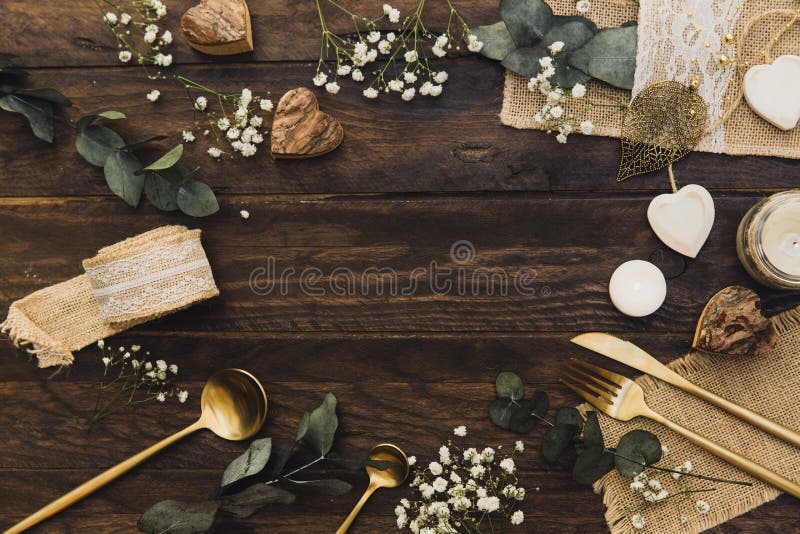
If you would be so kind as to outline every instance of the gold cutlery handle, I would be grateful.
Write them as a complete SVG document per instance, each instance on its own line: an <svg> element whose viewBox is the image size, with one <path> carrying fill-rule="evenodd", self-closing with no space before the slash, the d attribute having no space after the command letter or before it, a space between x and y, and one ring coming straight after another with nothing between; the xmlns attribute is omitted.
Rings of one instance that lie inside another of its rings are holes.
<svg viewBox="0 0 800 534"><path fill-rule="evenodd" d="M793 481L724 447L650 410L646 416L664 425L699 446L722 459L755 477L795 497L800 499L800 484Z"/></svg>
<svg viewBox="0 0 800 534"><path fill-rule="evenodd" d="M369 486L351 512L339 528L337 529L336 534L345 534L348 530L361 510L364 505L371 496L379 487L371 484Z"/></svg>
<svg viewBox="0 0 800 534"><path fill-rule="evenodd" d="M708 402L774 436L797 447L800 447L800 433L794 431L750 410L716 395L694 384L676 373L677 380L672 376L673 380L666 380L671 384Z"/></svg>
<svg viewBox="0 0 800 534"><path fill-rule="evenodd" d="M189 434L204 427L199 421L172 435L112 467L103 472L50 503L7 530L3 534L17 534L35 525L77 502L118 477L147 459L156 453Z"/></svg>

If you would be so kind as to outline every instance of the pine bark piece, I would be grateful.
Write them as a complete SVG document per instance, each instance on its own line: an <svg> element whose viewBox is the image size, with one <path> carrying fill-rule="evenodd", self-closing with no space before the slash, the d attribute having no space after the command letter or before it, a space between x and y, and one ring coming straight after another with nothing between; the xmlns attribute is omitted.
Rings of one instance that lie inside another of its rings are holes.
<svg viewBox="0 0 800 534"><path fill-rule="evenodd" d="M777 333L770 320L762 315L760 299L756 293L749 289L739 286L729 286L714 295L708 302L700 316L692 345L696 349L706 352L717 354L742 356L759 354L771 350L777 341Z"/></svg>
<svg viewBox="0 0 800 534"><path fill-rule="evenodd" d="M201 3L187 10L181 20L181 27L190 45L198 51L212 55L230 55L253 51L252 30L250 16L247 4L244 0L202 0Z"/></svg>
<svg viewBox="0 0 800 534"><path fill-rule="evenodd" d="M341 123L330 115L320 111L318 102L314 94L306 88L298 88L289 91L281 98L276 109L271 135L271 152L273 158L308 158L322 155L335 149L343 142L344 133Z"/></svg>

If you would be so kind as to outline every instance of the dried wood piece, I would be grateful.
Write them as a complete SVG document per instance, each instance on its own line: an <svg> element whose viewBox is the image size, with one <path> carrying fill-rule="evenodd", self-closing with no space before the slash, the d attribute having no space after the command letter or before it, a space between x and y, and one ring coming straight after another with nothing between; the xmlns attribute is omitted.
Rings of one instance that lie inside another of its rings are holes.
<svg viewBox="0 0 800 534"><path fill-rule="evenodd" d="M717 354L738 355L753 355L772 350L777 340L777 334L770 320L762 315L759 296L754 292L741 286L728 286L713 296L706 305L699 319L693 343L695 349Z"/></svg>
<svg viewBox="0 0 800 534"><path fill-rule="evenodd" d="M253 51L252 31L249 11L245 0L202 0L200 4L196 5L185 12L181 20L181 27L190 45L197 50L204 53L214 55L230 55Z"/></svg>
<svg viewBox="0 0 800 534"><path fill-rule="evenodd" d="M318 156L329 152L337 148L343 140L343 129L339 121L328 114L320 111L317 99L311 91L305 88L298 88L289 91L281 98L276 109L271 135L271 150L273 158L308 158Z"/></svg>

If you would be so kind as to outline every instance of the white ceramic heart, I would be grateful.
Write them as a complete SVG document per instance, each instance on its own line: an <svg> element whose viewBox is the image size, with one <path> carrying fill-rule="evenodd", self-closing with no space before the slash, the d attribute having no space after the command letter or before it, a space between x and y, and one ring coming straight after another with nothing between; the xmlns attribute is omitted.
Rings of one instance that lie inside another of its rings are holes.
<svg viewBox="0 0 800 534"><path fill-rule="evenodd" d="M662 242L672 249L688 257L695 258L706 241L714 224L715 214L714 202L709 192L702 186L693 184L682 187L677 193L660 195L654 198L649 205L647 214L648 220L654 232Z"/></svg>
<svg viewBox="0 0 800 534"><path fill-rule="evenodd" d="M777 58L772 64L752 66L746 73L743 82L743 90L746 100L755 113L768 122L781 129L787 131L795 128L800 120L800 56L792 55L785 55Z"/></svg>

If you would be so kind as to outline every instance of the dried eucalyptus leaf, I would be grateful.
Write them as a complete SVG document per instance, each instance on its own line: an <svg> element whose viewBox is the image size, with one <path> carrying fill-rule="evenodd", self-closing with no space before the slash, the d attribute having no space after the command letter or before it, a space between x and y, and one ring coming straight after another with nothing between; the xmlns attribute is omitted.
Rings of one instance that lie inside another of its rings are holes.
<svg viewBox="0 0 800 534"><path fill-rule="evenodd" d="M583 432L584 444L587 448L603 448L605 447L601 430L596 412L588 412L586 420L584 424Z"/></svg>
<svg viewBox="0 0 800 534"><path fill-rule="evenodd" d="M226 468L223 474L221 486L226 486L238 481L243 478L257 474L262 471L269 461L272 449L272 442L270 438L255 439L250 445L247 451L232 461Z"/></svg>
<svg viewBox="0 0 800 534"><path fill-rule="evenodd" d="M7 94L0 97L0 109L21 114L26 117L35 136L40 139L49 143L53 142L53 118L54 114L53 105L51 102L30 96L20 96L13 94Z"/></svg>
<svg viewBox="0 0 800 534"><path fill-rule="evenodd" d="M301 418L298 424L298 428L295 440L298 441L302 440L305 436L309 428L310 414L306 411Z"/></svg>
<svg viewBox="0 0 800 534"><path fill-rule="evenodd" d="M269 504L292 504L295 500L295 495L288 491L273 485L268 485L263 483L259 483L249 487L243 491L223 498L220 510L239 518L246 518L250 516L263 506Z"/></svg>
<svg viewBox="0 0 800 534"><path fill-rule="evenodd" d="M578 410L572 407L560 407L557 412L555 422L558 424L572 425L577 426L580 432L584 426L584 421Z"/></svg>
<svg viewBox="0 0 800 534"><path fill-rule="evenodd" d="M76 148L78 153L91 164L97 167L103 167L107 158L113 153L125 145L125 142L120 135L105 126L93 125L78 131L76 139Z"/></svg>
<svg viewBox="0 0 800 534"><path fill-rule="evenodd" d="M181 184L178 191L177 202L179 209L186 214L195 217L204 217L215 213L220 209L216 198L213 192L209 186L201 182L192 180L188 180Z"/></svg>
<svg viewBox="0 0 800 534"><path fill-rule="evenodd" d="M190 503L172 500L167 500L158 503L146 511L138 521L137 526L140 531L155 534L169 533L174 534L191 534L208 532L213 523L221 503L214 501L209 501Z"/></svg>
<svg viewBox="0 0 800 534"><path fill-rule="evenodd" d="M338 427L338 419L336 415L336 408L337 402L336 398L332 393L328 393L319 407L312 411L309 417L308 428L305 436L305 440L315 453L323 457L328 454L333 445L334 436Z"/></svg>
<svg viewBox="0 0 800 534"><path fill-rule="evenodd" d="M518 400L524 398L524 385L522 380L519 376L512 372L505 371L498 374L496 380L496 390L498 398L509 398L512 400Z"/></svg>
<svg viewBox="0 0 800 534"><path fill-rule="evenodd" d="M138 158L131 153L119 150L115 150L109 155L104 164L104 173L106 181L111 191L132 207L137 207L140 201L142 192L144 187L144 176L137 173L142 167Z"/></svg>
<svg viewBox="0 0 800 534"><path fill-rule="evenodd" d="M283 479L282 484L285 484L292 489L298 491L303 491L308 490L331 496L339 496L349 493L352 489L352 485L345 481L337 479L326 479L303 481Z"/></svg>
<svg viewBox="0 0 800 534"><path fill-rule="evenodd" d="M614 460L618 471L624 476L632 477L637 475L644 469L645 465L651 465L656 463L661 459L662 453L662 448L660 442L656 436L650 432L639 429L635 429L622 436L616 448Z"/></svg>
<svg viewBox="0 0 800 534"><path fill-rule="evenodd" d="M144 170L158 170L167 169L175 165L180 159L183 153L183 144L178 144L173 148L157 160L144 168Z"/></svg>
<svg viewBox="0 0 800 534"><path fill-rule="evenodd" d="M574 480L581 484L590 485L612 470L614 466L614 456L603 449L591 448L593 449L586 449L577 457L576 462L573 468L573 476Z"/></svg>
<svg viewBox="0 0 800 534"><path fill-rule="evenodd" d="M617 28L606 28L601 30L589 41L571 54L568 61L571 66L588 74L592 77L624 89L632 89L636 64L637 42L637 25L631 24L621 26Z"/></svg>
<svg viewBox="0 0 800 534"><path fill-rule="evenodd" d="M177 198L180 180L180 175L173 169L164 169L166 170L149 172L145 173L144 191L145 195L156 208L163 211L174 211L178 209Z"/></svg>
<svg viewBox="0 0 800 534"><path fill-rule="evenodd" d="M530 47L536 45L544 36L550 28L552 23L553 13L549 5L542 0L501 0L500 9L501 17L518 47Z"/></svg>
<svg viewBox="0 0 800 534"><path fill-rule="evenodd" d="M495 60L500 61L514 49L516 48L516 44L504 21L500 21L494 24L475 27L470 29L470 32L476 36L484 45L480 53L486 57Z"/></svg>
<svg viewBox="0 0 800 534"><path fill-rule="evenodd" d="M496 425L506 430L510 429L510 421L513 410L517 405L507 398L501 398L491 402L489 409L490 420Z"/></svg>
<svg viewBox="0 0 800 534"><path fill-rule="evenodd" d="M580 433L580 427L570 424L556 424L547 431L543 438L541 450L545 459L550 462L556 462L563 452L572 445L574 438Z"/></svg>

